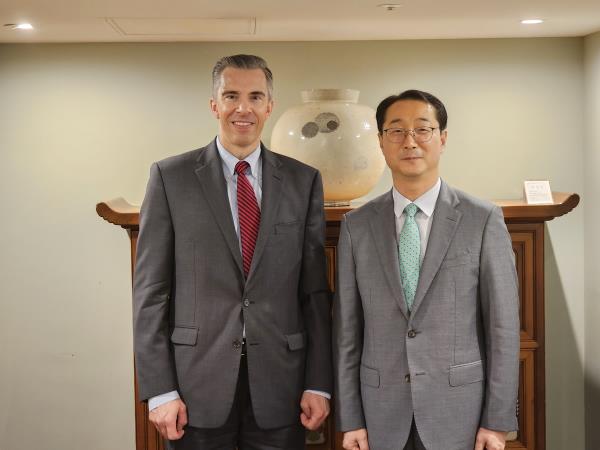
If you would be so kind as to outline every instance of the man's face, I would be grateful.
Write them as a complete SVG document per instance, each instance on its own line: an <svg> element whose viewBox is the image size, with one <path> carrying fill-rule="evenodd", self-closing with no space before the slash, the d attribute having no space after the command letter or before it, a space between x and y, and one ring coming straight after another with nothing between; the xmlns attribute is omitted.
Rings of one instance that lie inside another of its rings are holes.
<svg viewBox="0 0 600 450"><path fill-rule="evenodd" d="M392 142L392 138L384 131L379 137L380 145L387 163L393 174L394 180L413 182L422 181L426 183L435 183L439 175L438 165L441 154L445 147L447 132L439 130L439 126L433 106L423 101L406 99L398 101L392 104L386 112L383 128L384 130L392 128L407 130L419 129L422 133L426 128L436 128L432 131L431 138L425 142L417 142L423 138L409 134L400 142Z"/></svg>
<svg viewBox="0 0 600 450"><path fill-rule="evenodd" d="M238 156L244 157L256 148L259 144L262 130L265 122L271 113L273 104L269 96L266 78L262 70L258 69L247 70L229 67L222 72L220 84L217 92L211 100L210 105L212 112L219 121L219 137L224 147Z"/></svg>

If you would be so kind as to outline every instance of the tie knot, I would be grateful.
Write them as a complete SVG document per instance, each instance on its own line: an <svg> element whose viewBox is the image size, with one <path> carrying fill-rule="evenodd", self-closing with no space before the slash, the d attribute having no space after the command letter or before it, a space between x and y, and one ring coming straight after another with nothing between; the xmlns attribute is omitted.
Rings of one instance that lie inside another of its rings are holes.
<svg viewBox="0 0 600 450"><path fill-rule="evenodd" d="M409 217L413 218L419 209L417 205L413 203L409 203L405 208L404 211L408 217Z"/></svg>
<svg viewBox="0 0 600 450"><path fill-rule="evenodd" d="M243 174L246 172L246 171L250 166L248 162L246 161L240 161L236 164L235 169L235 171L238 175Z"/></svg>

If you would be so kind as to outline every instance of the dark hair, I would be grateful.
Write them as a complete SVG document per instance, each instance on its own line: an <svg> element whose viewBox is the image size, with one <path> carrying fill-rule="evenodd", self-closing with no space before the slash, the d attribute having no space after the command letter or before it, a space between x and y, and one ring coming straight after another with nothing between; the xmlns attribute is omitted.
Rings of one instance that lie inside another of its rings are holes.
<svg viewBox="0 0 600 450"><path fill-rule="evenodd" d="M430 105L435 109L436 118L439 123L440 131L446 130L448 118L446 109L443 103L436 97L430 93L418 90L407 90L397 95L389 96L379 103L376 112L376 118L378 130L381 135L383 132L383 126L386 114L390 106L399 101L406 100L416 100L421 101Z"/></svg>
<svg viewBox="0 0 600 450"><path fill-rule="evenodd" d="M270 98L272 97L273 87L273 76L271 71L268 67L266 62L263 58L253 55L240 54L223 57L218 60L213 68L212 74L213 88L213 96L216 97L218 89L220 85L222 72L227 68L230 67L249 70L258 69L262 70L265 76L267 84L268 94Z"/></svg>

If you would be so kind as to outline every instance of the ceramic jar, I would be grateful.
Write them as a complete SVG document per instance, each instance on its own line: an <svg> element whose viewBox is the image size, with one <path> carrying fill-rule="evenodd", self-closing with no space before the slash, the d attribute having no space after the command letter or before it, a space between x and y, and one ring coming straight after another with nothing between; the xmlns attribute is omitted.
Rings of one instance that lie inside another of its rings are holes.
<svg viewBox="0 0 600 450"><path fill-rule="evenodd" d="M366 194L375 186L385 168L385 161L379 146L375 116L375 111L370 107L357 104L360 91L348 89L316 89L302 91L303 104L289 109L283 113L274 126L271 141L271 148L276 152L292 157L316 168L322 173L325 202L328 206L348 205L350 201Z"/></svg>

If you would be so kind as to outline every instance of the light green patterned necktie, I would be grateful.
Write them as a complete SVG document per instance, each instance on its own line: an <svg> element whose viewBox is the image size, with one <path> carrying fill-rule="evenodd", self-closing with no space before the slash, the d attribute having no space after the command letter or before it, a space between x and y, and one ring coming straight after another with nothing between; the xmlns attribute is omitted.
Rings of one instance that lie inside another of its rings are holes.
<svg viewBox="0 0 600 450"><path fill-rule="evenodd" d="M406 218L399 237L399 259L401 279L406 303L409 311L412 309L414 299L419 277L420 263L420 248L421 248L419 228L415 220L415 215L419 209L414 203L410 203L405 207L404 211Z"/></svg>

